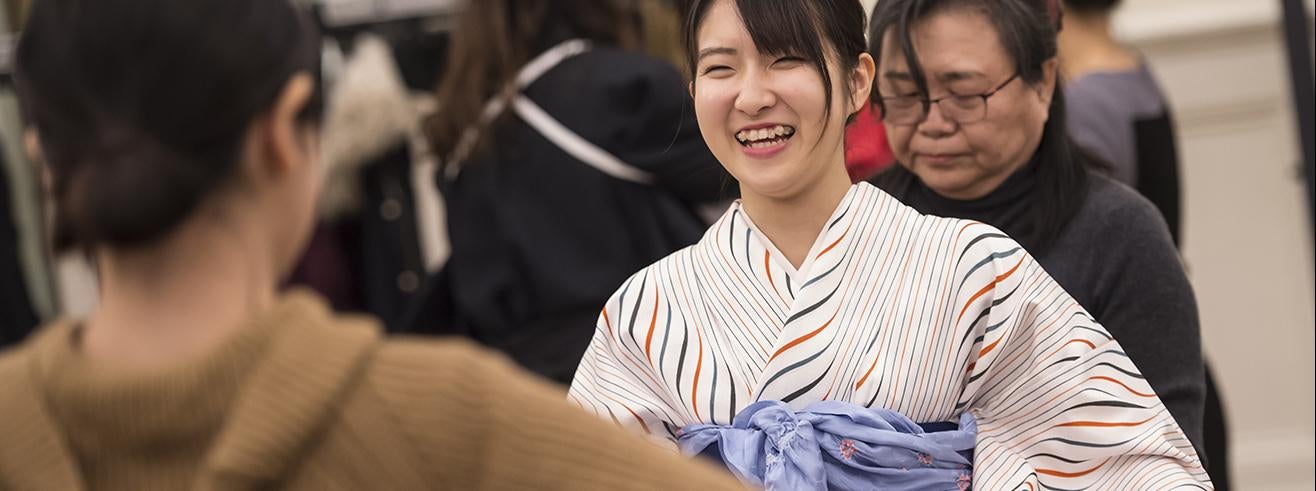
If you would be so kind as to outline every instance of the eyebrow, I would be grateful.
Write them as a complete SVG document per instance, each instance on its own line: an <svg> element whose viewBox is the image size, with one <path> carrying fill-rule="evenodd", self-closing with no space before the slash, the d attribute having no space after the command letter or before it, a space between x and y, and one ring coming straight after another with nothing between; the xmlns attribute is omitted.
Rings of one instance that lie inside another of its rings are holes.
<svg viewBox="0 0 1316 491"><path fill-rule="evenodd" d="M985 74L975 71L954 71L941 74L938 78L945 83L949 83L968 80L987 78ZM903 71L890 70L883 73L884 78L900 81L913 81L912 75Z"/></svg>
<svg viewBox="0 0 1316 491"><path fill-rule="evenodd" d="M716 55L735 55L739 52L735 48L725 47L713 47L711 48L705 48L699 51L696 61L701 61L706 57Z"/></svg>
<svg viewBox="0 0 1316 491"><path fill-rule="evenodd" d="M985 74L975 71L953 71L942 74L940 77L943 81L950 82L960 81L978 78L987 78Z"/></svg>

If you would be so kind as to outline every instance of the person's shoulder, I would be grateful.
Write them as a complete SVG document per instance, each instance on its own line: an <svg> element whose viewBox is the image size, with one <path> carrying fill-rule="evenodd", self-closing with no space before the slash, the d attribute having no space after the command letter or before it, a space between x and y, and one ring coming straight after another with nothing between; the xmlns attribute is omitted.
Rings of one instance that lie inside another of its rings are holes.
<svg viewBox="0 0 1316 491"><path fill-rule="evenodd" d="M579 56L582 60L587 62L587 66L601 73L613 74L613 77L603 77L604 80L631 77L645 77L675 80L680 80L682 76L675 66L664 60L637 51L610 46L598 46Z"/></svg>
<svg viewBox="0 0 1316 491"><path fill-rule="evenodd" d="M80 321L69 319L62 319L39 326L26 338L12 345L0 349L0 380L14 381L18 373L27 370L26 362L39 351L50 347L62 340L67 340L73 333L74 328Z"/></svg>
<svg viewBox="0 0 1316 491"><path fill-rule="evenodd" d="M898 163L896 163L866 180L867 183L898 199L904 199L904 195L915 179L914 175Z"/></svg>
<svg viewBox="0 0 1316 491"><path fill-rule="evenodd" d="M642 108L678 108L683 106L688 98L686 81L672 64L643 53L607 46L598 46L572 60L563 63L562 73L558 78L549 73L545 78L554 79L559 86L578 96L569 98L576 104L600 104L610 108L632 111Z"/></svg>
<svg viewBox="0 0 1316 491"><path fill-rule="evenodd" d="M25 372L27 365L28 353L31 349L28 344L24 343L7 348L0 352L0 380L13 381L26 376ZM1 394L6 391L0 391Z"/></svg>
<svg viewBox="0 0 1316 491"><path fill-rule="evenodd" d="M562 61L559 67L544 74L541 81L530 85L530 91L534 92L541 87L564 88L581 97L572 98L577 103L587 103L599 96L628 94L634 91L649 91L662 90L678 94L684 92L684 79L674 66L664 61L639 52L608 46L595 46L587 51Z"/></svg>
<svg viewBox="0 0 1316 491"><path fill-rule="evenodd" d="M388 387L404 388L408 383L403 380L436 382L445 379L464 377L469 374L481 373L490 366L503 365L507 363L501 356L464 338L427 338L402 336L387 339L380 344L367 370L367 379L373 382L384 380ZM426 390L442 390L438 387L429 385Z"/></svg>
<svg viewBox="0 0 1316 491"><path fill-rule="evenodd" d="M25 339L0 351L0 380L6 381L0 387L0 405L7 405L14 402L13 398L28 398L32 395L27 392L31 386L25 381L32 380L30 371L36 358L40 357L39 351L49 352L52 347L61 340L67 340L77 322L70 320L61 320L41 326L34 331Z"/></svg>
<svg viewBox="0 0 1316 491"><path fill-rule="evenodd" d="M1074 219L1074 223L1092 235L1111 237L1126 236L1132 234L1152 234L1156 236L1165 235L1167 241L1169 236L1168 227L1157 208L1146 198L1128 186L1098 173L1090 173L1087 195L1078 215Z"/></svg>
<svg viewBox="0 0 1316 491"><path fill-rule="evenodd" d="M939 246L949 241L960 255L969 250L984 252L996 252L1015 249L1019 245L1001 230L989 224L975 220L926 214L907 204L897 195L905 184L907 171L899 172L886 171L875 178L857 185L873 199L879 200L882 208L896 208L892 214L897 217L895 223L886 222L888 226L900 225L909 230L905 240L920 243L925 246ZM880 184L873 181L880 180Z"/></svg>
<svg viewBox="0 0 1316 491"><path fill-rule="evenodd" d="M709 236L713 233L713 229L709 229L700 241L677 250L653 262L637 271L620 283L608 301L609 305L618 300L628 292L650 287L659 284L671 284L677 272L689 267L699 264L699 255L708 253L705 247L709 247Z"/></svg>
<svg viewBox="0 0 1316 491"><path fill-rule="evenodd" d="M529 384L548 385L518 367L504 355L462 338L404 337L390 338L379 344L363 374L361 388L380 401L387 412L406 431L436 438L434 420L454 421L465 420L474 422L481 414L467 414L471 409L489 405L489 386L497 384Z"/></svg>
<svg viewBox="0 0 1316 491"><path fill-rule="evenodd" d="M1142 64L1125 70L1099 71L1083 75L1065 85L1066 102L1075 104L1087 111L1142 113L1160 110L1164 100L1163 93L1146 65ZM1081 117L1082 111L1076 112Z"/></svg>

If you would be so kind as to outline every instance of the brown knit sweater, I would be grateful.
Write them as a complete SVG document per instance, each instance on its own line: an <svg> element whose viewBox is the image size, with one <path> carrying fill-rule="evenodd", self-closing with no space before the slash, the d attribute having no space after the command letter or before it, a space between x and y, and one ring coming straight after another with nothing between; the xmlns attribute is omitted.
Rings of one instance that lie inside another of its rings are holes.
<svg viewBox="0 0 1316 491"><path fill-rule="evenodd" d="M313 294L291 293L263 317L206 356L162 372L132 373L101 367L79 355L77 323L52 324L15 351L0 356L0 489L33 490L102 489L620 489L738 489L729 476L665 451L569 405L562 392L531 378L499 357L457 341L382 340L376 324L366 319L334 316Z"/></svg>

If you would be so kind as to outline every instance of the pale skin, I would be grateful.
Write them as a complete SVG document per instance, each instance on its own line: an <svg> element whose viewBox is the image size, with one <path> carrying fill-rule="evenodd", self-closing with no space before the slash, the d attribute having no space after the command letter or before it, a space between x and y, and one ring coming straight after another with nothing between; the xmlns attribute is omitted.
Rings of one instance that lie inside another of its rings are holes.
<svg viewBox="0 0 1316 491"><path fill-rule="evenodd" d="M1065 8L1064 13L1064 27L1060 32L1058 38L1061 66L1061 71L1067 80L1073 80L1090 73L1096 72L1133 70L1139 66L1139 59L1137 54L1119 43L1113 36L1111 26L1111 12L1080 12Z"/></svg>
<svg viewBox="0 0 1316 491"><path fill-rule="evenodd" d="M931 105L924 121L911 125L885 124L895 158L936 193L949 199L968 200L982 198L996 189L1012 174L1029 162L1040 143L1056 81L1058 61L1053 58L1043 63L1041 79L1031 83L1019 78L1003 86L988 99L985 119L962 124L945 117L939 105ZM951 93L964 95L984 93L1009 79L1014 71L1014 63L1000 42L994 27L981 13L969 10L951 10L931 15L911 26L911 38L928 84L929 98L935 99ZM904 54L894 34L887 31L883 43L878 81L882 96L918 94Z"/></svg>
<svg viewBox="0 0 1316 491"><path fill-rule="evenodd" d="M855 68L846 73L831 54L828 61L833 87L830 115L827 111L822 78L810 63L794 56L759 53L732 2L723 0L710 6L697 32L697 65L690 88L701 132L712 153L739 182L742 206L757 226L796 269L801 266L828 219L852 186L844 165L844 130L846 117L866 103L875 71L873 58L865 52L857 57ZM737 139L737 133L765 125L790 127L795 131L787 141L760 151L750 150Z"/></svg>
<svg viewBox="0 0 1316 491"><path fill-rule="evenodd" d="M303 248L313 222L314 201L321 182L317 136L295 117L312 94L313 80L304 73L291 78L272 107L250 124L234 175L203 201L184 222L156 242L130 249L98 247L92 252L99 268L100 290L99 306L86 321L78 349L91 360L111 370L158 370L207 353L275 303L277 283L291 268Z"/></svg>

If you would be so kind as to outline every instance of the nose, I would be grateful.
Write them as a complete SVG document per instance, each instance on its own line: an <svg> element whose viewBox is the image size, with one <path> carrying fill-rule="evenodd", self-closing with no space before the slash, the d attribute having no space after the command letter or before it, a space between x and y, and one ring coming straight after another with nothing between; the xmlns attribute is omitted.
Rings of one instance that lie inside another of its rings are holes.
<svg viewBox="0 0 1316 491"><path fill-rule="evenodd" d="M925 119L918 124L918 132L923 135L930 138L935 138L944 137L954 133L957 128L957 123L946 117L939 103L934 103L929 106Z"/></svg>
<svg viewBox="0 0 1316 491"><path fill-rule="evenodd" d="M768 82L760 74L749 74L743 77L739 93L735 101L735 109L747 115L752 117L776 104L777 96Z"/></svg>

